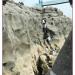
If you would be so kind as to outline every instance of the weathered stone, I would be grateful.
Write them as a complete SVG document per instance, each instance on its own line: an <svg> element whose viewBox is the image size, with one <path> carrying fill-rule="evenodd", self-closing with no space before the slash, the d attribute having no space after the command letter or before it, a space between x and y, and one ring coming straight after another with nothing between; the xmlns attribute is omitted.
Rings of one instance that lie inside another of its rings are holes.
<svg viewBox="0 0 75 75"><path fill-rule="evenodd" d="M5 63L9 61L14 61L15 67L13 69L13 73L11 73L11 70L6 71L8 70L2 71L6 74L3 75L20 75L18 74L23 75L38 75L40 72L37 67L37 64L42 65L41 69L43 73L47 72L50 66L51 67L52 67L57 55L56 54L52 54L50 55L51 59L48 59L48 61L46 61L47 59L47 56L43 56L44 53L45 55L45 52L48 56L49 55L48 51L49 53L51 50L50 46L48 44L48 48L43 42L44 42L43 37L43 33L42 29L43 27L41 23L42 16L41 13L41 9L34 8L30 8L22 5L22 7L20 4L10 1L8 1L5 5L4 7L3 5L3 63L7 64ZM52 39L51 45L55 51L55 48L57 53L58 54L63 45L65 40L64 37L67 38L68 35L72 27L72 23L70 19L63 15L62 12L55 8L49 7L48 9L46 8L45 7L46 11L50 12L51 13L47 13L42 17L45 17L47 20L48 29L52 31L56 34ZM38 60L41 55L41 61L43 61L43 63L41 64L38 63L39 60ZM11 63L10 66L8 65L10 67L11 67ZM5 69L5 67L3 68ZM42 59L43 58L45 59Z"/></svg>

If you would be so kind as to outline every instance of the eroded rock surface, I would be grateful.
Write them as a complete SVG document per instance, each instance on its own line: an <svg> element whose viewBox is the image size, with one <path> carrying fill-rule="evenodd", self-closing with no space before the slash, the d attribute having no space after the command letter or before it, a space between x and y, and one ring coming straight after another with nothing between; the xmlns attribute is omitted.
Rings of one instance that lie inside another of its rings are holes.
<svg viewBox="0 0 75 75"><path fill-rule="evenodd" d="M52 8L52 7L45 8L45 11L50 13L48 13L44 14L44 16L47 20L47 27L56 34L52 39L51 45L55 50L52 54L51 51L51 47L50 49L49 45L44 45L43 34L41 20L42 19L41 14L41 9L34 8L30 8L20 4L16 3L12 1L8 1L3 8L3 75L39 75L45 73L52 67L57 56L64 43L66 38L67 38L70 31L71 31L72 23L70 19L64 15L63 14L61 11L56 8ZM41 74L40 71L38 67L38 65L42 65L40 67L42 70ZM39 62L40 59L42 63ZM12 65L11 65L13 62L14 66ZM9 62L10 62L12 63L9 64ZM50 61L47 61L48 60Z"/></svg>

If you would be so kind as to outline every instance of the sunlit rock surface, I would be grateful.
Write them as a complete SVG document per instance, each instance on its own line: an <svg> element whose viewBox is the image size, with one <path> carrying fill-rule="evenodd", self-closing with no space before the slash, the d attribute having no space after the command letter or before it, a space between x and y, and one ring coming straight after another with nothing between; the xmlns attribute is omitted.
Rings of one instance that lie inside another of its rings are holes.
<svg viewBox="0 0 75 75"><path fill-rule="evenodd" d="M59 10L55 8L49 7L44 9L46 9L45 11L50 13L45 13L44 16L47 20L47 27L56 34L53 38L51 44L54 50L55 49L57 50L53 53L55 54L49 54L49 53L51 49L48 47L47 49L46 47L43 42L44 42L43 37L42 26L41 21L42 17L41 13L41 9L34 8L30 8L25 6L18 3L16 3L12 1L8 1L3 8L3 40L3 75L38 75L42 74L38 71L41 69L39 69L37 64L42 65L44 66L39 67L42 69L42 73L45 73L46 70L52 68L53 65L56 58L69 34L70 30L71 32L72 25L72 21L67 17ZM49 63L50 62L44 61L48 59L48 55L49 56L51 64L49 67ZM39 63L39 58L41 61L43 63ZM43 59L41 60L41 55ZM13 62L13 64L11 63L9 62ZM48 66L47 64L48 62ZM14 63L14 67L13 65ZM9 67L10 65L10 69Z"/></svg>

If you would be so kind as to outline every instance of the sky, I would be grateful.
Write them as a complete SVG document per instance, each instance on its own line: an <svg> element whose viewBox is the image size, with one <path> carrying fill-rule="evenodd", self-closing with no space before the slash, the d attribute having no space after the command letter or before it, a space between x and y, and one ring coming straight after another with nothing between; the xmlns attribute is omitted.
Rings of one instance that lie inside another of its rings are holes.
<svg viewBox="0 0 75 75"><path fill-rule="evenodd" d="M65 15L68 17L72 18L72 9L69 3L64 3L66 4L53 5L52 6L57 8L61 10L64 14ZM38 4L39 0L15 0L15 2L23 2L24 4L25 5L31 7L36 5L34 4ZM52 1L59 1L57 0L43 0L43 2ZM58 0L62 2L63 1L69 1L67 0Z"/></svg>
<svg viewBox="0 0 75 75"><path fill-rule="evenodd" d="M72 18L72 9L69 3L64 3L66 4L54 5L53 6L53 7L57 7L59 9L67 16L71 18Z"/></svg>

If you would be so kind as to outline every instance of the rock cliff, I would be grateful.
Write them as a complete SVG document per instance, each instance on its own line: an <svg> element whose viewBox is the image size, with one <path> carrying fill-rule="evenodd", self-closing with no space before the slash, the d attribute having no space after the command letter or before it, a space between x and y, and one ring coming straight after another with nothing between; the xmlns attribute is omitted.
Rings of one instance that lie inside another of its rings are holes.
<svg viewBox="0 0 75 75"><path fill-rule="evenodd" d="M71 31L72 27L72 23L71 19L65 16L59 9L51 7L46 7L45 10L46 14L45 12L44 16L47 20L47 25L48 29L54 32L55 34L52 39L51 45L53 49L57 49L51 54L52 53L48 53L52 50L51 49L47 43L47 48L46 45L42 42L44 42L43 38L43 34L42 27L43 29L41 22L42 17L41 11L43 10L35 8L30 8L20 4L13 1L9 1L4 5L3 6L3 28L2 26L3 30L3 75L39 75L41 74L40 69L41 68L43 73L47 72L52 66L59 52L68 36L70 31ZM41 67L38 66L39 64ZM49 61L46 61L47 60Z"/></svg>

